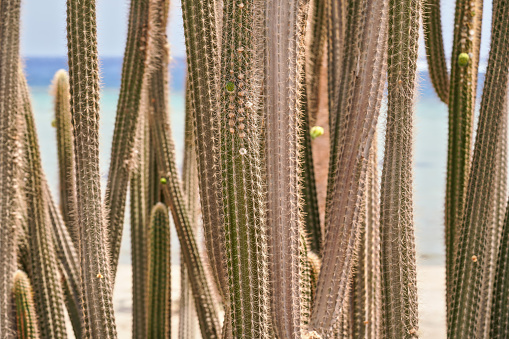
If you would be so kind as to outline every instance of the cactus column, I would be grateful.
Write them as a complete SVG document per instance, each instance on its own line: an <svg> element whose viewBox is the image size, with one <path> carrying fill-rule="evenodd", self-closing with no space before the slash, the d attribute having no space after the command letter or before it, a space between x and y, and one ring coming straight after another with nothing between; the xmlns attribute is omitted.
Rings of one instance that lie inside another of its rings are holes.
<svg viewBox="0 0 509 339"><path fill-rule="evenodd" d="M17 140L17 131L19 107L18 102L18 80L20 13L20 0L1 0L0 5L0 42L1 46L0 55L0 194L0 322L0 338L13 338L12 326L13 322L11 308L11 292L13 277L16 267L16 252L17 246L16 235L19 225L17 211L16 191L17 179L16 174L19 170L19 146Z"/></svg>
<svg viewBox="0 0 509 339"><path fill-rule="evenodd" d="M76 171L77 195L81 275L85 320L84 337L89 338L116 338L112 298L112 277L110 267L107 236L102 208L99 166L99 79L96 27L95 0L67 0L67 30L71 100L71 111L73 117Z"/></svg>
<svg viewBox="0 0 509 339"><path fill-rule="evenodd" d="M34 306L31 285L28 276L23 271L17 271L14 276L13 291L16 308L17 327L18 337L20 339L35 339L39 338L39 334L37 324L37 317Z"/></svg>

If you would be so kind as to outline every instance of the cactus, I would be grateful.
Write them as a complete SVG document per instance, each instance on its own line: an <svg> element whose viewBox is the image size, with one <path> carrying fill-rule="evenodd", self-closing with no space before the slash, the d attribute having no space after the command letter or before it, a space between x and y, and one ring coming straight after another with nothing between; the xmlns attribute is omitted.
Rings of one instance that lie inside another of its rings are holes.
<svg viewBox="0 0 509 339"><path fill-rule="evenodd" d="M167 1L157 1L154 18L155 53L160 57L151 59L153 70L149 78L148 87L150 110L149 119L150 127L153 132L153 145L157 158L157 167L161 176L167 180L166 184L161 185L165 199L172 213L189 277L192 289L202 337L207 338L217 338L221 335L214 303L208 285L193 231L185 204L184 197L182 193L175 162L174 145L172 140L170 123L167 108L168 77L167 64L169 59L165 34L167 11Z"/></svg>
<svg viewBox="0 0 509 339"><path fill-rule="evenodd" d="M442 33L440 0L422 0L423 12L423 21L425 40L426 54L428 62L428 69L432 84L439 98L447 105L449 98L449 75L447 70Z"/></svg>
<svg viewBox="0 0 509 339"><path fill-rule="evenodd" d="M192 124L193 122L193 108L190 85L188 81L186 83L186 102L185 125L185 145L183 169L183 190L186 197L187 205L187 209L189 213L190 222L196 235L198 231L198 221L196 215L198 211L198 178L196 158L196 150ZM181 255L181 293L179 317L179 338L195 338L195 330L196 316L194 302L187 272L182 254Z"/></svg>
<svg viewBox="0 0 509 339"><path fill-rule="evenodd" d="M133 159L134 163L130 178L130 193L131 257L133 274L132 275L132 285L133 291L137 291L133 296L133 302L132 329L133 338L145 338L147 334L147 324L148 318L147 311L147 282L148 264L147 260L148 246L148 222L150 217L149 204L148 192L150 163L150 132L148 128L146 94L145 92L142 99L141 112L138 123L138 127Z"/></svg>
<svg viewBox="0 0 509 339"><path fill-rule="evenodd" d="M416 0L395 1L391 0L389 12L388 63L388 106L384 160L381 185L380 211L382 298L382 328L383 338L413 338L418 336L418 316L415 243L413 213L413 188L412 161L414 98L416 79L420 10L420 1Z"/></svg>
<svg viewBox="0 0 509 339"><path fill-rule="evenodd" d="M19 226L17 211L16 187L18 183L16 174L19 168L19 146L15 137L17 133L17 123L19 111L18 94L18 81L20 13L20 0L1 0L0 5L0 39L2 46L0 54L0 155L4 157L0 163L0 260L0 318L0 337L9 339L15 337L12 328L13 321L11 311L11 292L13 275L16 269L16 260L15 251L17 247L17 230Z"/></svg>
<svg viewBox="0 0 509 339"><path fill-rule="evenodd" d="M79 262L76 251L74 247L67 228L64 224L62 217L53 200L50 190L45 180L43 185L44 195L44 199L46 202L52 228L53 241L58 260L60 270L62 278L62 287L64 294L65 302L76 338L81 338L82 334L82 327L84 319L83 311L81 303L81 294L78 263Z"/></svg>
<svg viewBox="0 0 509 339"><path fill-rule="evenodd" d="M55 101L55 120L57 136L57 143L59 166L60 200L63 220L68 229L75 248L79 248L78 239L78 232L76 219L77 215L76 208L76 188L74 162L74 148L72 130L72 118L70 109L69 86L69 80L67 72L63 70L60 70L55 74L53 82Z"/></svg>
<svg viewBox="0 0 509 339"><path fill-rule="evenodd" d="M347 28L345 46L355 46L345 55L341 69L341 84L339 88L328 86L332 90L338 90L339 100L335 111L330 112L331 118L330 123L335 132L331 134L331 153L329 165L329 186L327 200L325 224L326 235L322 260L322 267L335 267L335 269L322 269L318 278L315 304L312 313L311 328L323 336L330 330L335 320L341 315L348 292L348 284L350 279L354 253L359 227L359 205L363 195L366 166L379 112L385 79L386 21L387 3L383 1L369 1L354 1L348 4ZM363 20L358 20L360 14Z"/></svg>
<svg viewBox="0 0 509 339"><path fill-rule="evenodd" d="M157 338L167 338L170 334L170 302L170 274L171 270L170 253L170 244L169 221L168 212L164 204L158 203L152 208L149 230L149 237L148 246L149 250L148 271L148 320L147 325L148 333L146 337L150 339Z"/></svg>
<svg viewBox="0 0 509 339"><path fill-rule="evenodd" d="M28 276L23 272L18 270L14 275L13 282L13 292L16 309L17 329L19 339L35 339L39 338L39 333L37 325L37 316L35 312L32 290Z"/></svg>
<svg viewBox="0 0 509 339"><path fill-rule="evenodd" d="M491 47L481 103L479 121L463 217L455 258L454 279L451 285L452 291L448 316L448 338L461 338L478 337L479 330L483 328L485 310L481 310L483 288L489 288L486 282L490 275L487 271L490 254L486 247L491 242L489 230L493 221L492 215L496 196L493 189L496 182L496 166L492 166L492 160L496 157L498 140L500 136L501 120L505 115L505 104L508 87L508 78L509 60L505 56L509 50L509 4L504 1L495 1L493 9L493 23ZM506 299L502 299L505 292L505 248L507 239L505 225L502 240L493 295L492 315L498 320L498 316L504 316Z"/></svg>
<svg viewBox="0 0 509 339"><path fill-rule="evenodd" d="M26 171L25 188L28 224L29 264L32 284L35 292L34 296L35 308L39 317L39 328L41 336L45 338L67 338L61 300L63 300L61 287L58 280L58 267L46 205L43 193L43 174L37 137L26 81L21 71L19 85L21 104L21 111L24 117L25 128L23 141L24 145L24 170Z"/></svg>
<svg viewBox="0 0 509 339"><path fill-rule="evenodd" d="M108 242L102 208L99 166L99 140L98 136L99 100L99 78L96 29L95 0L67 0L67 32L71 102L71 110L73 118L76 174L77 190L78 222L80 250L79 256L80 262L85 324L84 329L84 338L116 338L116 332L112 300L112 287L113 277L110 271Z"/></svg>
<svg viewBox="0 0 509 339"><path fill-rule="evenodd" d="M217 111L219 89L218 85L220 72L219 63L220 52L218 48L219 44L220 34L217 29L222 26L222 12L216 14L216 4L220 8L221 1L181 1L184 27L188 67L188 80L190 84L191 96L193 107L193 120L198 169L200 196L205 242L214 278L224 299L228 294L228 283L226 277L226 265L224 219L224 214L221 181L221 172L217 162L220 152L219 136L220 130L220 120Z"/></svg>
<svg viewBox="0 0 509 339"><path fill-rule="evenodd" d="M457 0L454 27L453 49L451 59L451 67L449 97L449 131L446 193L445 216L446 260L447 304L450 305L454 272L456 248L461 231L458 227L462 222L462 214L465 208L465 199L472 158L472 144L474 112L476 97L482 15L482 0Z"/></svg>
<svg viewBox="0 0 509 339"><path fill-rule="evenodd" d="M107 218L109 222L109 238L112 274L112 280L114 283L120 249L124 220L125 202L131 167L132 158L139 113L143 80L146 76L145 64L147 63L147 54L149 39L149 0L131 0L127 41L123 64L121 85L111 152L111 159L105 198L105 210L108 211Z"/></svg>

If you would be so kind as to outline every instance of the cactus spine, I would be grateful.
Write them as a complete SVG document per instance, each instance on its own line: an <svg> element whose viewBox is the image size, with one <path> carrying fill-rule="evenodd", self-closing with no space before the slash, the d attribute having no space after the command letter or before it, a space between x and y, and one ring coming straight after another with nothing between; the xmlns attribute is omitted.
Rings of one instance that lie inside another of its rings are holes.
<svg viewBox="0 0 509 339"><path fill-rule="evenodd" d="M71 103L71 110L73 118L76 174L77 190L78 221L80 250L80 262L85 322L83 335L87 338L116 338L116 332L112 300L112 284L113 278L111 274L106 229L102 210L99 165L99 140L98 136L99 104L99 77L96 28L95 0L67 0L67 32Z"/></svg>
<svg viewBox="0 0 509 339"><path fill-rule="evenodd" d="M58 277L58 267L46 205L43 192L43 173L35 125L33 118L28 89L25 78L20 71L20 94L25 125L24 146L24 165L26 173L25 196L27 208L28 228L28 239L31 281L35 292L34 296L35 308L39 317L39 328L42 338L67 338L62 305L63 296Z"/></svg>
<svg viewBox="0 0 509 339"><path fill-rule="evenodd" d="M440 0L422 0L423 12L423 21L425 41L426 54L428 62L428 68L431 81L436 92L441 101L447 104L449 99L449 75L447 69L444 48L442 33Z"/></svg>
<svg viewBox="0 0 509 339"><path fill-rule="evenodd" d="M151 339L166 338L170 335L170 309L171 304L168 302L170 298L170 274L171 270L170 253L170 244L169 221L168 212L164 204L158 203L152 208L149 230L149 239L148 284L148 318L147 327L148 331L147 338Z"/></svg>
<svg viewBox="0 0 509 339"><path fill-rule="evenodd" d="M19 146L16 140L17 130L17 122L19 110L18 96L19 92L18 80L20 13L20 0L1 0L0 5L0 42L2 46L0 54L0 154L2 158L0 162L0 260L0 318L0 337L9 339L14 337L12 330L13 321L11 311L11 293L13 276L16 269L16 258L15 253L17 246L17 235L18 221L16 195L17 178L16 174L19 167Z"/></svg>
<svg viewBox="0 0 509 339"><path fill-rule="evenodd" d="M182 252L190 280L201 331L203 338L220 338L220 330L216 310L206 278L204 269L186 207L184 197L182 193L175 162L174 145L171 134L171 128L168 113L167 96L168 88L168 76L167 65L169 57L165 32L167 12L167 1L156 1L157 7L154 14L155 36L155 52L159 57L152 60L153 71L150 76L148 86L150 113L149 123L154 135L152 142L157 155L157 167L161 176L165 178L166 182L162 187L165 200L168 204L172 213L180 243Z"/></svg>
<svg viewBox="0 0 509 339"><path fill-rule="evenodd" d="M454 277L448 317L448 338L464 338L477 337L484 323L482 298L483 288L488 288L485 280L489 278L488 265L490 254L485 246L491 242L489 229L493 220L492 215L494 206L493 201L496 197L494 186L496 182L496 166L492 166L492 161L496 156L498 141L502 124L501 120L505 117L505 104L508 87L508 78L509 60L506 56L509 50L509 4L505 1L495 1L493 8L493 22L491 48L489 56L480 111L479 121L462 224L455 259ZM504 280L506 276L505 272L507 247L507 226L504 225L503 235L493 295L494 301L492 307L492 331L496 332L499 325L495 325L493 321L506 313L504 306L507 301L505 291L507 284Z"/></svg>
<svg viewBox="0 0 509 339"><path fill-rule="evenodd" d="M412 338L418 336L418 315L415 242L413 212L413 188L412 161L414 97L416 81L420 11L420 0L408 0L402 1L390 0L389 16L388 59L388 106L384 160L382 179L380 206L382 298L382 333L385 338Z"/></svg>
<svg viewBox="0 0 509 339"><path fill-rule="evenodd" d="M74 148L72 130L72 118L70 108L69 78L66 71L60 70L55 74L53 82L55 99L55 118L57 137L57 142L59 166L60 200L63 220L69 231L70 236L74 243L75 248L79 248L78 239L78 234L76 218L77 217L75 172L74 163Z"/></svg>
<svg viewBox="0 0 509 339"><path fill-rule="evenodd" d="M449 131L447 173L445 213L447 305L450 305L452 293L452 282L454 278L455 257L456 249L461 231L459 227L462 223L462 215L465 208L465 199L469 177L472 158L472 143L474 116L474 112L476 97L482 15L482 0L457 0L455 18L449 94ZM464 65L460 62L466 55L468 64Z"/></svg>
<svg viewBox="0 0 509 339"><path fill-rule="evenodd" d="M363 195L366 166L378 116L385 81L386 21L387 3L383 1L353 1L348 4L347 28L345 46L352 46L342 60L340 86L328 89L339 91L337 109L330 112L331 118L330 123L335 132L331 134L331 155L329 165L329 184L326 211L326 232L322 262L322 266L335 269L321 269L317 285L316 297L311 320L312 329L324 335L331 329L336 319L342 315L344 303L348 294L348 290L359 227L359 207Z"/></svg>
<svg viewBox="0 0 509 339"><path fill-rule="evenodd" d="M142 86L145 75L145 65L147 61L147 54L149 39L149 0L131 0L127 41L123 64L121 85L111 152L111 159L105 198L105 203L109 225L109 238L112 274L112 279L114 283L120 249L123 227L126 196L131 169L131 165L141 101Z"/></svg>
<svg viewBox="0 0 509 339"><path fill-rule="evenodd" d="M35 339L39 338L39 334L37 324L37 316L35 312L31 285L28 276L23 271L16 271L13 280L13 292L16 309L16 313L18 337L20 339Z"/></svg>

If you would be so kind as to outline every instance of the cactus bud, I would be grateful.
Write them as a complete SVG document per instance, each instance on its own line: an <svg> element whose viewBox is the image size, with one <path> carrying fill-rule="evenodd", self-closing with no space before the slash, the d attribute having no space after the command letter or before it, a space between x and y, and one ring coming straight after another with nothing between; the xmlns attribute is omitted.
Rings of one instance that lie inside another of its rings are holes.
<svg viewBox="0 0 509 339"><path fill-rule="evenodd" d="M167 179L163 177L161 178L160 179L160 183L164 185L165 184L167 183Z"/></svg>
<svg viewBox="0 0 509 339"><path fill-rule="evenodd" d="M317 138L318 137L322 136L324 134L324 130L323 127L319 126L315 126L311 128L310 133L311 137L313 140Z"/></svg>
<svg viewBox="0 0 509 339"><path fill-rule="evenodd" d="M460 53L458 57L458 65L462 67L464 67L468 65L469 61L469 55L466 53Z"/></svg>

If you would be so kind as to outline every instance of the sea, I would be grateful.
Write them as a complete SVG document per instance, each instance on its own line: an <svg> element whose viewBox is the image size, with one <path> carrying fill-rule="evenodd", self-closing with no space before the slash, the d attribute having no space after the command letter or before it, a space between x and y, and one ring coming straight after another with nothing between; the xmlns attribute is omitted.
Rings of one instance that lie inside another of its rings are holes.
<svg viewBox="0 0 509 339"><path fill-rule="evenodd" d="M426 70L420 70L418 74L418 93L416 103L414 143L414 214L416 229L416 243L419 265L444 265L444 201L447 152L447 133L448 129L447 108L437 97L432 87ZM51 123L54 118L51 88L52 78L58 69L67 69L67 58L26 57L24 61L26 74L31 91L32 103L36 121L43 165L44 169L56 198L58 198L58 165L56 147L56 133ZM100 118L100 166L103 185L106 181L109 163L109 156L118 99L122 64L122 58L102 58L100 62L101 85ZM184 98L186 63L185 58L174 58L170 65L170 112L177 153L177 161L181 165L184 143L184 120L185 102ZM130 260L129 237L129 227L125 227L120 263L128 264ZM383 108L379 125L381 130L379 145L383 145L383 126L385 121ZM479 77L481 85L484 77Z"/></svg>

